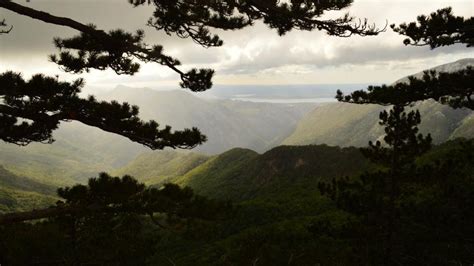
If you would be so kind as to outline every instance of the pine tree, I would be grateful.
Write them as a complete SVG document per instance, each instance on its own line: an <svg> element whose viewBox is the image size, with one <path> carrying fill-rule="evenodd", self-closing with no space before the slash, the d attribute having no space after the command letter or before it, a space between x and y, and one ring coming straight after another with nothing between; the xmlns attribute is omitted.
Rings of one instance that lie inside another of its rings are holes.
<svg viewBox="0 0 474 266"><path fill-rule="evenodd" d="M154 245L160 239L156 234L162 229L178 233L185 231L187 224L193 221L214 220L224 216L232 207L224 202L218 202L195 195L191 189L169 184L160 189L146 186L129 176L115 177L103 173L97 178L91 178L86 185L78 185L58 189L59 200L56 205L49 208L8 214L0 216L0 262L9 265L30 265L36 263L39 259L47 261L49 265L81 265L88 264L127 265L144 264L148 256L155 254ZM45 235L43 239L37 239L36 234ZM19 245L22 250L15 250L15 245ZM26 221L36 221L33 223L19 223ZM35 248L29 250L30 244ZM54 244L58 245L55 249Z"/></svg>
<svg viewBox="0 0 474 266"><path fill-rule="evenodd" d="M362 90L345 95L339 90L336 97L339 101L357 104L376 104L394 106L389 112L383 111L380 115L380 125L384 126L385 131L384 142L369 143L369 147L361 150L364 155L377 166L376 170L366 173L355 179L346 178L335 180L330 184L319 183L321 193L327 195L335 201L338 207L360 218L351 229L353 238L365 239L363 247L357 247L365 263L372 265L398 265L417 262L426 254L442 245L445 251L438 250L438 254L429 254L422 262L442 265L447 262L472 263L473 257L466 254L461 246L472 246L464 241L463 233L472 232L472 226L465 226L462 222L450 220L453 224L434 223L425 219L426 213L440 213L432 207L441 204L430 202L433 206L424 206L415 200L423 202L424 193L440 193L440 201L449 202L450 206L443 215L451 219L459 214L458 210L470 209L474 206L468 201L464 203L458 199L471 194L473 189L472 175L466 174L466 169L472 168L472 150L449 155L453 160L438 161L435 165L418 166L415 160L431 149L431 137L419 134L417 125L422 121L418 110L405 111L406 107L411 106L418 101L432 99L455 108L474 108L473 100L474 69L469 67L453 73L438 73L431 71L425 72L421 79L410 77L408 82L387 86L370 86L366 91ZM450 8L438 10L429 17L419 16L418 23L403 24L398 27L392 26L395 31L411 38L404 41L405 45L430 45L432 49L457 43L463 43L472 48L473 18L467 19L452 16ZM439 239L429 236L454 225L459 223L458 233ZM452 194L461 184L467 189L458 195ZM423 239L431 239L440 243L415 243ZM465 147L471 147L473 142L467 142ZM455 179L458 185L445 178ZM450 189L443 188L449 183ZM412 245L417 248L406 248ZM422 228L424 231L416 232ZM424 250L419 249L420 244Z"/></svg>
<svg viewBox="0 0 474 266"><path fill-rule="evenodd" d="M126 175L121 178L117 177L112 177L105 173L101 173L98 178L90 178L87 185L79 184L71 187L59 188L57 192L58 196L63 199L57 202L55 206L44 209L8 214L0 216L0 224L4 224L48 218L63 217L87 217L93 215L101 214L120 215L129 213L148 216L161 227L164 227L153 218L156 213L166 214L169 220L182 217L208 218L215 214L214 210L218 208L220 203L216 203L194 194L190 188L181 189L178 185L170 184L166 184L161 188L147 187L132 177ZM205 206L208 208L199 208Z"/></svg>
<svg viewBox="0 0 474 266"><path fill-rule="evenodd" d="M374 143L369 141L369 147L361 149L362 153L373 163L378 166L378 170L365 173L355 180L347 178L336 180L331 184L320 183L319 187L322 194L327 195L335 201L338 207L363 218L359 225L351 230L361 232L367 240L365 244L370 251L371 257L363 259L373 265L395 265L397 258L401 258L400 249L401 242L398 237L400 228L400 205L401 189L403 185L412 181L415 167L415 159L429 150L431 146L431 137L418 134L418 126L421 120L419 111L405 112L405 107L396 105L389 112L385 111L380 113L380 124L385 130L384 143L378 141Z"/></svg>

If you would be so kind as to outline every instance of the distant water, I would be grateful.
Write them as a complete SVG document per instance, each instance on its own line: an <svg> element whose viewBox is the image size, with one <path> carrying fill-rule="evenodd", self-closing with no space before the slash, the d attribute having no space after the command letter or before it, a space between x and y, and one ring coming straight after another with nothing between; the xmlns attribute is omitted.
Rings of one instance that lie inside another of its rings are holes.
<svg viewBox="0 0 474 266"><path fill-rule="evenodd" d="M196 96L211 99L222 99L255 102L284 103L325 103L336 102L335 98L337 90L341 90L345 93L349 93L353 91L367 88L368 84L310 84L306 85L247 85L243 86L233 85L217 85L205 92L199 94Z"/></svg>
<svg viewBox="0 0 474 266"><path fill-rule="evenodd" d="M336 102L335 98L337 90L341 90L343 93L347 94L357 90L366 89L369 84L308 84L306 85L216 85L212 88L204 92L192 93L193 96L206 99L215 100L230 100L263 103L283 103L287 104L300 103L329 103ZM185 92L185 90L172 86L170 87L161 87L158 89L152 89L142 88L140 90L173 91ZM135 92L141 88L135 88L123 86L117 86L114 90L116 91L133 89ZM100 95L96 89L93 94ZM102 90L103 95L107 93ZM85 96L89 94L82 94Z"/></svg>
<svg viewBox="0 0 474 266"><path fill-rule="evenodd" d="M284 99L260 98L239 97L234 97L236 98L231 98L231 100L242 101L254 102L281 103L326 103L336 102L338 101L334 98L297 98L293 99L289 98L288 99L282 98Z"/></svg>

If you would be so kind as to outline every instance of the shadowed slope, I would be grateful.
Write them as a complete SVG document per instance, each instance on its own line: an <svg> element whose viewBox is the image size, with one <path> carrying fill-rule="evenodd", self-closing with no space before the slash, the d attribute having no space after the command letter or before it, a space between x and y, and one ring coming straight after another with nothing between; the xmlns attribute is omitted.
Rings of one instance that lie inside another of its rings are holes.
<svg viewBox="0 0 474 266"><path fill-rule="evenodd" d="M228 199L239 201L253 198L257 196L277 194L295 187L306 186L306 189L316 188L318 181L346 175L352 175L361 171L369 165L357 149L322 146L304 146L300 147L290 146L280 146L260 155L250 150L242 149L234 149L212 158L173 182L183 186L189 186L200 194L221 199Z"/></svg>

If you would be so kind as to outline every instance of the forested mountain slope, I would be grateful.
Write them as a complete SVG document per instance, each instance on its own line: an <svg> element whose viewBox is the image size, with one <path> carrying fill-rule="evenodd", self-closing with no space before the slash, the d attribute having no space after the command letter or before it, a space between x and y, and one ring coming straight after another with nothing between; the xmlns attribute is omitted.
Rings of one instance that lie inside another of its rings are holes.
<svg viewBox="0 0 474 266"><path fill-rule="evenodd" d="M281 146L261 155L248 150L235 149L215 157L176 181L191 186L197 191L210 197L222 199L233 199L236 214L230 220L217 222L215 227L207 231L198 226L195 238L190 237L183 240L173 236L159 245L161 255L154 258L157 262L166 263L166 257L171 258L178 265L203 265L222 260L222 253L226 254L226 258L239 258L256 254L273 262L266 265L279 265L279 262L294 258L294 254L301 254L296 265L313 265L312 256L331 257L329 265L350 265L350 260L339 263L338 258L344 258L350 251L344 238L345 228L353 222L348 214L338 209L335 202L321 195L318 189L318 182L345 176L352 178L362 171L371 168L356 148L342 148L312 145L314 146ZM466 145L472 145L472 140L469 142L457 140L438 145L418 159L417 163L421 168L449 160L450 156L457 154ZM431 176L421 183L427 188L407 196L419 201L421 206L429 206L443 194L433 190ZM455 175L466 176L460 179L472 183L474 160L445 177L451 180L456 179ZM446 189L461 192L460 195L468 195L469 186L451 184ZM315 235L321 228L335 230L323 234L319 239ZM237 167L227 166L232 161L236 162ZM442 208L450 206L449 203L440 207L442 213Z"/></svg>
<svg viewBox="0 0 474 266"><path fill-rule="evenodd" d="M173 151L159 151L155 152L148 152L142 154L125 166L118 169L112 172L113 174L118 176L127 175L131 175L141 182L148 184L159 184L170 180L176 177L183 175L208 160L209 156L193 152Z"/></svg>
<svg viewBox="0 0 474 266"><path fill-rule="evenodd" d="M29 178L15 175L0 165L0 213L5 212L19 211L45 207L54 203L56 198L54 197L56 189L55 187L39 183Z"/></svg>
<svg viewBox="0 0 474 266"><path fill-rule="evenodd" d="M331 147L324 145L317 146L280 146L260 155L253 151L245 149L234 149L212 158L183 176L172 181L178 184L191 187L198 193L206 196L237 201L251 199L257 196L279 194L288 189L295 191L298 187L316 188L318 181L326 181L336 177L356 174L368 167L368 163L356 148L347 148Z"/></svg>

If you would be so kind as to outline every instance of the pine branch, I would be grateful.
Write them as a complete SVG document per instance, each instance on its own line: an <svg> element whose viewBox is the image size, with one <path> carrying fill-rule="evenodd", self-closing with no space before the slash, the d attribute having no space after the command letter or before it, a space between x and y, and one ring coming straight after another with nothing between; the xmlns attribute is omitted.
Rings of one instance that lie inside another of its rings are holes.
<svg viewBox="0 0 474 266"><path fill-rule="evenodd" d="M142 121L138 116L139 108L125 103L98 101L92 96L87 99L79 98L79 93L84 84L82 79L72 83L60 82L55 78L36 75L29 80L24 80L19 73L8 72L0 74L0 122L2 126L0 130L0 140L25 146L31 142L44 142L49 143L53 142L52 133L58 126L61 121L78 121L87 125L99 128L105 131L123 136L152 149L162 149L166 147L187 149L192 148L206 141L206 137L196 128L172 132L170 125L160 129L159 124L152 120L147 122Z"/></svg>
<svg viewBox="0 0 474 266"><path fill-rule="evenodd" d="M91 27L78 22L69 18L55 16L45 12L36 10L13 2L10 0L0 0L0 7L7 9L21 15L27 16L48 23L68 27L88 34L97 38L101 38L105 35L105 32L91 28Z"/></svg>
<svg viewBox="0 0 474 266"><path fill-rule="evenodd" d="M154 14L150 19L148 25L183 38L191 38L196 42L206 47L222 45L222 40L216 35L211 34L209 28L216 28L226 30L240 29L253 25L256 21L261 20L271 28L276 29L281 36L294 29L311 31L315 29L323 31L330 35L341 37L348 37L352 35L369 36L385 31L385 27L379 30L375 25L369 25L366 19L355 23L353 17L346 15L338 19L323 20L318 18L328 11L341 10L350 6L353 1L328 1L316 0L283 2L270 0L252 0L242 1L228 0L222 1L202 0L198 1L188 0L171 1L161 0L146 1L140 0L128 0L132 5L136 6L148 3L155 6Z"/></svg>
<svg viewBox="0 0 474 266"><path fill-rule="evenodd" d="M398 26L393 24L391 27L396 33L409 37L403 41L405 45L421 46L429 46L433 49L444 46L447 46L455 44L466 44L467 47L474 47L474 17L466 18L458 16L454 16L450 7L446 8L440 9L432 13L428 16L422 15L418 17L416 22L404 23Z"/></svg>
<svg viewBox="0 0 474 266"><path fill-rule="evenodd" d="M443 104L446 104L454 108L468 108L474 110L474 89L471 84L474 84L474 67L470 66L466 68L455 72L444 72L426 71L421 78L409 77L408 82L403 82L393 85L369 86L367 90L361 90L353 92L349 95L345 95L339 90L336 97L339 101L343 102L361 104L398 105L408 105L418 101L433 99Z"/></svg>
<svg viewBox="0 0 474 266"><path fill-rule="evenodd" d="M104 52L106 60L101 62L101 64L85 62L81 55L75 57L69 53L61 53L59 57L51 56L52 61L62 65L66 71L79 73L90 68L96 68L102 70L107 67L111 67L119 74L127 74L132 75L138 71L139 67L138 63L132 63L131 58L134 58L144 62L154 62L168 67L180 75L182 81L181 84L183 88L187 88L193 91L203 91L212 87L212 78L214 71L208 69L192 70L186 73L182 71L177 67L181 62L169 56L162 54L162 46L154 46L150 48L141 42L144 36L142 31L138 31L137 36L126 34L120 30L107 33L105 31L96 29L93 25L86 25L69 18L56 16L21 5L8 0L0 0L0 7L7 9L16 13L22 15L48 23L71 28L83 33L78 37L64 40L56 39L55 42L59 49L68 49L67 41L76 40L72 48L78 50L80 54L88 51L91 53L89 59L96 59L98 51Z"/></svg>
<svg viewBox="0 0 474 266"><path fill-rule="evenodd" d="M3 29L3 28L7 28L8 26L6 23L5 19L1 20L0 21L0 35L3 34L8 34L13 28L13 26L10 26L11 27L7 29Z"/></svg>

